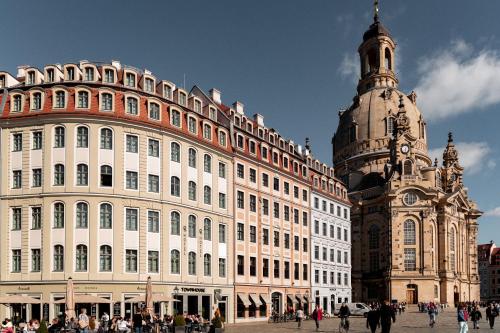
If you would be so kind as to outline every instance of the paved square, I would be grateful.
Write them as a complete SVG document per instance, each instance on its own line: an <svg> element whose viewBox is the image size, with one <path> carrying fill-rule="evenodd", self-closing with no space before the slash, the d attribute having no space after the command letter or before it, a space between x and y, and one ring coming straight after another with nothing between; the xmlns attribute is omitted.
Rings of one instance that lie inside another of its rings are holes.
<svg viewBox="0 0 500 333"><path fill-rule="evenodd" d="M458 332L458 327L456 319L456 313L454 308L447 309L437 316L437 323L434 328L429 328L428 323L429 319L427 314L418 312L416 307L410 307L406 312L396 317L396 323L392 325L391 333L408 333L412 332L425 333L430 332L439 333ZM252 333L271 332L304 332L302 333L316 332L313 320L308 320L303 323L303 328L298 330L296 322L280 323L272 323L244 324L232 325L226 329L226 333ZM483 318L480 324L480 329L476 330L472 330L472 322L469 322L469 332L500 332L500 321L496 323L495 327L492 331L485 319L485 311L483 307L481 310ZM361 332L365 333L370 331L366 327L366 319L362 318L354 317L350 319L351 325L349 332L357 333ZM338 332L339 318L333 319L326 319L320 322L320 328L319 332ZM378 333L382 330L378 329Z"/></svg>

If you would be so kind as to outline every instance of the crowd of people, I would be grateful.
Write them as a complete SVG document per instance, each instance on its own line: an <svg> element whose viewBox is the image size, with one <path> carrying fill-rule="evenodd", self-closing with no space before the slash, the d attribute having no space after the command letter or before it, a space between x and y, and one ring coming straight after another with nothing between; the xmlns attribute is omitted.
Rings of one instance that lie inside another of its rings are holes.
<svg viewBox="0 0 500 333"><path fill-rule="evenodd" d="M479 329L479 324L483 316L481 310L480 304L475 302L469 302L465 303L459 303L457 311L457 318L459 326L459 333L466 333L468 330L468 320L472 321L473 325L473 329ZM489 325L490 329L494 329L495 325L495 319L499 316L500 312L500 303L493 302L486 304L485 312L485 319Z"/></svg>

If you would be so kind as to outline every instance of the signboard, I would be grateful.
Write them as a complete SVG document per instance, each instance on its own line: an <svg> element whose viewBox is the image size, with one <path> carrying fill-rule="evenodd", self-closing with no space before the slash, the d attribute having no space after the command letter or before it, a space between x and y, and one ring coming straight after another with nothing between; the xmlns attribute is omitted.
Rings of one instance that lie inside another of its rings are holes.
<svg viewBox="0 0 500 333"><path fill-rule="evenodd" d="M114 303L113 308L113 315L116 316L120 316L121 314L121 303L117 302L119 303Z"/></svg>
<svg viewBox="0 0 500 333"><path fill-rule="evenodd" d="M42 310L42 317L44 321L48 322L49 320L49 304L47 303L43 303Z"/></svg>
<svg viewBox="0 0 500 333"><path fill-rule="evenodd" d="M93 304L91 307L91 316L96 316L97 311L97 307L96 304Z"/></svg>

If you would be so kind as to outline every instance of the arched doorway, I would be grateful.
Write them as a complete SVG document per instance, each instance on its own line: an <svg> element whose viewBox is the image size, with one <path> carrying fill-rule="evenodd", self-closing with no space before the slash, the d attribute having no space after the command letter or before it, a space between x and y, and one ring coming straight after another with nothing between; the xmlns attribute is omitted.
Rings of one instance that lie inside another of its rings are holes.
<svg viewBox="0 0 500 333"><path fill-rule="evenodd" d="M408 284L407 287L406 298L406 302L409 304L417 304L418 302L418 286L415 284Z"/></svg>
<svg viewBox="0 0 500 333"><path fill-rule="evenodd" d="M272 311L275 311L280 314L283 313L282 304L282 297L281 293L277 292L273 292L271 295Z"/></svg>

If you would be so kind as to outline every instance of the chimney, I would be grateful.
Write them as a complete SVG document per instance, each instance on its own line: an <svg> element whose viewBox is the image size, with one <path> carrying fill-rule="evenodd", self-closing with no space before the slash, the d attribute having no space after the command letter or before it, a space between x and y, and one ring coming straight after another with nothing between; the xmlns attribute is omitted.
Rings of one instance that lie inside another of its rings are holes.
<svg viewBox="0 0 500 333"><path fill-rule="evenodd" d="M119 70L121 70L121 65L120 61L114 60L112 60L111 63L111 65L118 69Z"/></svg>
<svg viewBox="0 0 500 333"><path fill-rule="evenodd" d="M221 101L221 92L215 88L213 88L209 90L210 97L214 102L218 104L222 104Z"/></svg>
<svg viewBox="0 0 500 333"><path fill-rule="evenodd" d="M21 78L25 77L26 73L26 69L29 68L29 65L21 65L17 67L18 71L17 74L17 78Z"/></svg>
<svg viewBox="0 0 500 333"><path fill-rule="evenodd" d="M259 126L263 127L265 126L264 123L264 117L262 115L258 114L254 114L254 120L258 125Z"/></svg>
<svg viewBox="0 0 500 333"><path fill-rule="evenodd" d="M244 104L238 101L237 101L233 103L233 107L237 113L238 113L242 115L244 114Z"/></svg>

